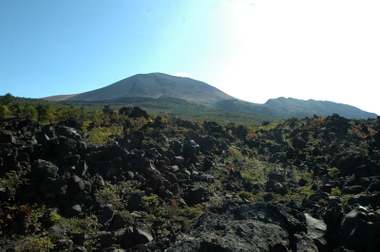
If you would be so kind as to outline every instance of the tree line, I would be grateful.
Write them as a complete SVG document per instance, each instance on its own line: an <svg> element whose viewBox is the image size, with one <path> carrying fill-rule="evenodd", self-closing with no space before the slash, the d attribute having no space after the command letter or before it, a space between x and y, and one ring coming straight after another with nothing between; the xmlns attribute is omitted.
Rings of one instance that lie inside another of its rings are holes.
<svg viewBox="0 0 380 252"><path fill-rule="evenodd" d="M50 103L38 103L32 102L29 104L20 102L11 94L9 93L4 96L0 98L0 119L13 118L27 118L44 123L56 122L73 118L77 119L81 121L91 121L98 122L108 115L112 115L113 111L107 104L102 111L85 109L83 106L79 107L71 105L62 105L58 107L53 105Z"/></svg>

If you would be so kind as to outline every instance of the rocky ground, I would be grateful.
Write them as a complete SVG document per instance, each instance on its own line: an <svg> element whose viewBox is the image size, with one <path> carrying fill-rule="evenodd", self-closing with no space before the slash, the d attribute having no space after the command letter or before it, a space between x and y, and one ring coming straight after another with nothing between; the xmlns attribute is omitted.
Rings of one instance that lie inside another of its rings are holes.
<svg viewBox="0 0 380 252"><path fill-rule="evenodd" d="M124 111L130 118L124 121L124 132L113 141L97 146L88 144L89 136L83 132L83 125L75 119L46 125L26 119L2 121L0 136L0 237L0 249L6 251L197 251L377 251L380 246L380 119L348 120L337 115L301 119L293 118L277 123L252 126L230 124L223 127L214 122L205 122L201 125L193 122L159 116L152 119L135 107ZM144 126L136 130L130 129L132 120L141 120L145 116Z"/></svg>

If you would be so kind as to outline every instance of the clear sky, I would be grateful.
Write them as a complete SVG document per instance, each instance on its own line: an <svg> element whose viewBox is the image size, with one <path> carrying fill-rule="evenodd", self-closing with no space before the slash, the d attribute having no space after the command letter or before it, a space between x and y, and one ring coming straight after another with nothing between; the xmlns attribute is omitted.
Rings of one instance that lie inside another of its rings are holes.
<svg viewBox="0 0 380 252"><path fill-rule="evenodd" d="M364 110L380 114L380 0L322 0L272 0L241 1L237 0L50 0L0 0L0 95L10 93L16 96L36 98L62 94L75 94L100 88L136 74L158 72L169 74L184 73L194 79L206 82L237 98L257 103L265 103L269 98L288 97L302 99L326 100L353 105Z"/></svg>

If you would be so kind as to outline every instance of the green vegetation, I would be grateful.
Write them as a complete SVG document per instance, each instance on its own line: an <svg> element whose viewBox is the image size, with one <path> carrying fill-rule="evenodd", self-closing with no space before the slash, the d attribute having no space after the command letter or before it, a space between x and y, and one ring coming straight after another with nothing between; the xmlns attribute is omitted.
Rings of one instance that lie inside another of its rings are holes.
<svg viewBox="0 0 380 252"><path fill-rule="evenodd" d="M49 237L43 237L33 236L27 238L23 248L22 247L22 251L35 252L39 252L39 251L43 252L47 252L51 251L55 247L52 241Z"/></svg>
<svg viewBox="0 0 380 252"><path fill-rule="evenodd" d="M199 123L203 123L203 121L215 121L220 124L225 125L231 122L238 123L255 124L259 124L264 121L276 122L281 118L254 114L248 112L228 111L192 104L184 101L167 99L135 98L128 99L124 102L116 103L72 102L65 101L61 102L53 102L39 99L35 99L14 97L10 94L0 97L0 117L4 117L27 116L32 119L35 119L36 113L32 108L36 109L38 114L38 120L43 123L63 121L70 118L74 118L83 121L95 121L99 122L104 116L110 115L112 111L117 111L122 107L131 107L138 106L149 113L158 115L166 112L176 117L188 120L193 120Z"/></svg>

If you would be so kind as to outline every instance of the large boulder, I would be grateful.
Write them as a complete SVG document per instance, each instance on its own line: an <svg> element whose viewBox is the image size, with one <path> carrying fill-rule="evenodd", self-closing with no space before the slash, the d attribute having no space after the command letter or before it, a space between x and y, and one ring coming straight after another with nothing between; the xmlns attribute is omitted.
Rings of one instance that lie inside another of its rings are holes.
<svg viewBox="0 0 380 252"><path fill-rule="evenodd" d="M307 219L303 213L280 204L274 204L270 203L266 204L259 203L255 204L231 200L226 202L220 214L209 213L201 216L194 229L186 233L177 234L169 244L166 251L286 251L290 250L295 251L319 251L314 240L323 237L323 221L309 218L309 224L307 224ZM308 235L308 230L312 231Z"/></svg>
<svg viewBox="0 0 380 252"><path fill-rule="evenodd" d="M41 159L39 159L34 166L32 172L36 177L45 178L49 177L51 178L55 178L58 176L58 172L59 168L52 163L48 161Z"/></svg>
<svg viewBox="0 0 380 252"><path fill-rule="evenodd" d="M154 238L150 229L150 228L143 224L140 225L137 223L133 225L128 227L125 231L120 244L122 248L127 249L140 244L145 244L151 242Z"/></svg>
<svg viewBox="0 0 380 252"><path fill-rule="evenodd" d="M340 245L350 250L359 251L377 251L380 247L380 214L376 212L369 212L366 208L362 207L357 207L346 215L344 220L342 226L339 239Z"/></svg>

